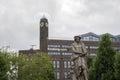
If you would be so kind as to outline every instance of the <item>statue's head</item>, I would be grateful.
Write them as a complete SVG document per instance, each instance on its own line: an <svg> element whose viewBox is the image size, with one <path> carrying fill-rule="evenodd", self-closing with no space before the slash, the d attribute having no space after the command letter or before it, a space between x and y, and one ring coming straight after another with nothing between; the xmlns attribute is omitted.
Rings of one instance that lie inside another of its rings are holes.
<svg viewBox="0 0 120 80"><path fill-rule="evenodd" d="M74 36L74 41L79 42L81 40L81 36Z"/></svg>

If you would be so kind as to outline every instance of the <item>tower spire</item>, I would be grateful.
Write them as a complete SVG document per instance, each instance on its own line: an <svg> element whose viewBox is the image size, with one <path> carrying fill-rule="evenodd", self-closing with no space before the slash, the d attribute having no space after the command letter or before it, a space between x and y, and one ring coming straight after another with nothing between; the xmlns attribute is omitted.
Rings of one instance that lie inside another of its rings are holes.
<svg viewBox="0 0 120 80"><path fill-rule="evenodd" d="M45 18L45 14L43 14L43 18Z"/></svg>
<svg viewBox="0 0 120 80"><path fill-rule="evenodd" d="M47 49L48 43L47 44L48 38L48 22L47 17L46 19L44 14L43 16L40 20L40 48L41 52L43 52L47 53Z"/></svg>

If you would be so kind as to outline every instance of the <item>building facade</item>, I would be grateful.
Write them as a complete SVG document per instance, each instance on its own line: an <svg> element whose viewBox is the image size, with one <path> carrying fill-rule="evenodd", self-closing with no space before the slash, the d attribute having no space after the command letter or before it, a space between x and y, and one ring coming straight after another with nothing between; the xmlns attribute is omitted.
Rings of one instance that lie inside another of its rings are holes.
<svg viewBox="0 0 120 80"><path fill-rule="evenodd" d="M48 29L48 21L45 17L40 20L40 41L39 39L40 45L40 49L36 50L38 51L48 53L49 56L50 54L51 61L53 65L55 74L56 80L70 80L70 75L69 77L70 71L70 67L73 63L70 58L71 58L72 53L70 49L70 47L73 42L73 40L60 40L52 39L48 39L49 36L47 35L49 34ZM101 35L98 35L91 32L84 34L81 35L81 39L85 44L89 55L90 54L92 56L96 56L96 50L98 47L99 42L101 38ZM113 42L113 47L118 51L120 51L120 35L114 36L110 34L109 33L110 37L110 38ZM19 53L30 54L35 53L34 50L20 50Z"/></svg>

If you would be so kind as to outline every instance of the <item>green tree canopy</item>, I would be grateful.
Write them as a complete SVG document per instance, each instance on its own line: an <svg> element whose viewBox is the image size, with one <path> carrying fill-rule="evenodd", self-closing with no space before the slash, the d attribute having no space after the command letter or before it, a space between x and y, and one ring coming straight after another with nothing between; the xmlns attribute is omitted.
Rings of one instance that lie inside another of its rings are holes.
<svg viewBox="0 0 120 80"><path fill-rule="evenodd" d="M9 69L8 62L8 56L6 52L0 51L0 80L7 80L7 73Z"/></svg>
<svg viewBox="0 0 120 80"><path fill-rule="evenodd" d="M36 54L20 54L19 57L17 53L10 52L10 53L5 51L3 52L0 51L0 80L9 80L7 79L12 80L55 80L53 69L53 66L51 62L50 61L50 60L49 56L45 53L36 52Z"/></svg>
<svg viewBox="0 0 120 80"><path fill-rule="evenodd" d="M103 36L102 34L102 37L99 43L99 46L97 51L97 55L95 61L95 63L93 64L93 68L92 66L90 73L91 71L92 75L90 74L88 74L92 76L90 76L91 80L114 80L114 56L116 52L115 51L112 46L112 43L108 34L104 34Z"/></svg>
<svg viewBox="0 0 120 80"><path fill-rule="evenodd" d="M114 63L115 75L116 80L120 80L120 53L117 53L115 56L115 63Z"/></svg>
<svg viewBox="0 0 120 80"><path fill-rule="evenodd" d="M87 55L87 63L88 69L93 65L94 57L89 55Z"/></svg>
<svg viewBox="0 0 120 80"><path fill-rule="evenodd" d="M22 55L19 56L18 61L18 79L16 80L54 80L55 78L54 79L53 67L50 61L50 59L48 55L44 53L38 53L34 54Z"/></svg>

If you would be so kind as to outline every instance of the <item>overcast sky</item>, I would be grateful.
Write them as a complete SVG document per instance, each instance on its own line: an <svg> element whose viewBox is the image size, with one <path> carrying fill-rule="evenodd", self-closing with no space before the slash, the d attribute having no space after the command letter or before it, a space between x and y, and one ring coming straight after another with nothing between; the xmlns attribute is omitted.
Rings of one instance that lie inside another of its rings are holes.
<svg viewBox="0 0 120 80"><path fill-rule="evenodd" d="M119 35L120 33L120 0L0 0L0 48L4 46L10 45L11 49L17 49L15 50L24 49L29 49L30 47L30 45L36 45L35 49L36 48L39 49L39 24L40 18L42 18L44 14L49 21L49 38L52 39L72 39L74 35L84 34L88 32L92 32L97 34L110 33L114 35Z"/></svg>

